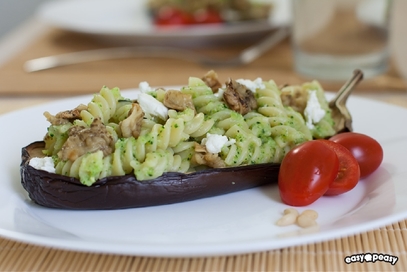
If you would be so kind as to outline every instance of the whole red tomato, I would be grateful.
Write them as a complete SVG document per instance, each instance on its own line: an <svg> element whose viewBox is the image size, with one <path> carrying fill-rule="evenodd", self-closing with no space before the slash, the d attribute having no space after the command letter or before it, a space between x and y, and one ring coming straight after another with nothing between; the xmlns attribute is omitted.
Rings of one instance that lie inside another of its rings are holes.
<svg viewBox="0 0 407 272"><path fill-rule="evenodd" d="M303 206L308 205L314 202L327 192L331 184L335 179L338 173L339 165L339 160L334 150L322 142L317 140L313 140L304 143L294 148L287 153L281 164L278 180L279 191L282 201L288 205L297 206Z"/></svg>
<svg viewBox="0 0 407 272"><path fill-rule="evenodd" d="M358 162L360 167L360 178L364 178L372 173L381 165L383 158L384 154L383 150L381 146L376 140L371 137L364 134L351 132L337 134L329 139L332 141L338 143L342 145L347 148L351 152Z"/></svg>

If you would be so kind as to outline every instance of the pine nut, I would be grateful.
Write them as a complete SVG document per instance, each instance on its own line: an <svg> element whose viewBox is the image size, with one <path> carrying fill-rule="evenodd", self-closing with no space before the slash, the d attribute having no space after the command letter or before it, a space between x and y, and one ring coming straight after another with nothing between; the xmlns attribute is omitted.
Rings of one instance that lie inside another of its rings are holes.
<svg viewBox="0 0 407 272"><path fill-rule="evenodd" d="M312 209L304 210L300 215L299 213L296 209L292 208L288 208L284 210L283 215L276 223L276 225L281 226L287 226L295 223L299 226L303 228L307 228L312 227L317 225L316 219L318 218L318 213L314 210L310 210Z"/></svg>
<svg viewBox="0 0 407 272"><path fill-rule="evenodd" d="M299 214L297 210L293 208L288 208L284 210L283 215L276 223L279 226L285 226L293 224L296 222L296 219Z"/></svg>
<svg viewBox="0 0 407 272"><path fill-rule="evenodd" d="M296 215L297 217L299 214L299 213L296 209L292 208L288 208L284 210L284 215L289 214L291 213Z"/></svg>
<svg viewBox="0 0 407 272"><path fill-rule="evenodd" d="M300 214L303 215L307 216L315 220L318 218L318 213L314 210L307 209L309 210L305 210Z"/></svg>
<svg viewBox="0 0 407 272"><path fill-rule="evenodd" d="M297 215L294 213L290 213L283 215L276 223L276 225L281 226L287 226L295 223L296 219L297 219Z"/></svg>
<svg viewBox="0 0 407 272"><path fill-rule="evenodd" d="M307 216L307 214L302 214L298 216L296 222L297 220L297 225L303 228L307 228L310 227L317 225L316 220L311 217Z"/></svg>

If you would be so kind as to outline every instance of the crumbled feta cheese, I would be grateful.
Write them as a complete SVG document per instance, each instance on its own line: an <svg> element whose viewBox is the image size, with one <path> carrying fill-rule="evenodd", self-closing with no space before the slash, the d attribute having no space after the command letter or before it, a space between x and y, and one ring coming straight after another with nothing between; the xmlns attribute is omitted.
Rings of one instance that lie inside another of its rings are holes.
<svg viewBox="0 0 407 272"><path fill-rule="evenodd" d="M235 139L233 139L229 140L227 136L207 133L206 138L202 139L201 144L206 146L207 151L211 153L219 153L224 146L228 146L231 145L236 142Z"/></svg>
<svg viewBox="0 0 407 272"><path fill-rule="evenodd" d="M168 117L168 108L164 106L165 105L150 95L145 93L140 93L137 99L138 102L144 112L144 113L159 117L163 120L166 120Z"/></svg>
<svg viewBox="0 0 407 272"><path fill-rule="evenodd" d="M140 93L146 93L152 91L154 91L153 88L151 88L148 82L144 81L139 83L139 87L137 91L136 91L134 95L134 99L137 100L139 96Z"/></svg>
<svg viewBox="0 0 407 272"><path fill-rule="evenodd" d="M265 86L261 78L258 78L253 81L245 79L238 79L235 81L245 86L250 90L253 92L256 92L256 89L264 89L265 87Z"/></svg>
<svg viewBox="0 0 407 272"><path fill-rule="evenodd" d="M150 86L148 82L144 81L142 82L140 82L139 85L139 90L143 93L150 92L148 91L153 91L153 90Z"/></svg>
<svg viewBox="0 0 407 272"><path fill-rule="evenodd" d="M314 128L314 124L318 123L325 115L326 111L322 109L317 97L315 89L311 91L309 91L309 96L308 98L306 107L304 111L304 115L306 120L306 124L309 129L313 129Z"/></svg>
<svg viewBox="0 0 407 272"><path fill-rule="evenodd" d="M42 158L34 157L35 158L31 158L29 162L29 165L35 168L35 169L42 170L52 173L55 173L55 169L54 164L52 157L46 157Z"/></svg>
<svg viewBox="0 0 407 272"><path fill-rule="evenodd" d="M218 91L219 92L214 93L214 96L220 98L222 98L224 93L224 89L223 88L219 88Z"/></svg>

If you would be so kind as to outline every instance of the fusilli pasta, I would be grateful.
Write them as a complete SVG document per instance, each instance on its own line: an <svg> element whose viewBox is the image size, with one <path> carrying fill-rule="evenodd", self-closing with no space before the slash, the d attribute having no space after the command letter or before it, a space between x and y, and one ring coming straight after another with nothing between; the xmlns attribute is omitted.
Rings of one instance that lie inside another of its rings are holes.
<svg viewBox="0 0 407 272"><path fill-rule="evenodd" d="M135 136L122 132L120 124L130 116L132 111L138 110L131 105L138 102L122 97L120 89L103 87L80 112L80 116L74 119L51 125L45 138L46 146L45 154L54 158L57 173L78 178L83 184L91 185L98 179L109 176L119 176L133 173L139 181L156 178L166 172L172 171L185 173L194 170L197 165L193 158L197 152L201 152L207 135L216 134L226 137L228 144L219 147L218 157L227 167L263 163L279 163L290 149L303 142L333 133L333 121L321 86L316 82L304 84L303 88L316 91L321 106L326 112L324 118L316 124L314 130L307 127L303 114L288 106L284 106L281 97L281 91L273 80L263 82L256 90L252 90L257 104L255 108L243 115L231 109L223 99L222 88L216 94L201 79L191 77L187 86L180 88L180 92L191 96L194 109L188 107L183 110L168 109L168 115L166 119L154 117L154 109L140 116L140 121L135 129L140 132ZM82 155L74 161L62 161L59 155L68 137L70 128L78 126L90 127L97 118L102 122L113 143L112 152L107 155L100 151ZM166 94L163 88L146 91L146 94L156 99L157 103L164 103ZM131 122L126 122L126 128L134 124Z"/></svg>

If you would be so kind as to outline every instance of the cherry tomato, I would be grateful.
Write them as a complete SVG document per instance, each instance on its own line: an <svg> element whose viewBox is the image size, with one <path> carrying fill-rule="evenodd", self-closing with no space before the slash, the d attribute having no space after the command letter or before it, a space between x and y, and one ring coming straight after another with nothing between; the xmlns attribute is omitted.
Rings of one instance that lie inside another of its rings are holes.
<svg viewBox="0 0 407 272"><path fill-rule="evenodd" d="M203 10L200 10L194 13L194 22L197 24L219 23L223 22L223 20L219 12L215 10L211 9L207 9Z"/></svg>
<svg viewBox="0 0 407 272"><path fill-rule="evenodd" d="M289 205L296 206L303 206L308 205L314 202L319 198L326 193L330 185L335 179L338 173L339 165L339 159L335 152L325 144L317 140L306 142L294 148L287 153L281 164L278 181L280 196L283 202Z"/></svg>
<svg viewBox="0 0 407 272"><path fill-rule="evenodd" d="M357 184L359 180L360 176L360 172L359 165L356 159L349 150L345 147L339 144L332 141L326 140L318 140L325 144L335 152L339 160L339 169L337 175L335 179L331 184L325 195L338 195L349 191L354 188Z"/></svg>
<svg viewBox="0 0 407 272"><path fill-rule="evenodd" d="M346 147L351 152L358 162L360 167L360 178L364 178L372 173L379 167L382 162L383 158L383 150L380 144L374 139L369 136L363 134L351 132L337 134L329 139Z"/></svg>
<svg viewBox="0 0 407 272"><path fill-rule="evenodd" d="M154 19L154 23L157 25L162 26L168 26L185 25L189 25L194 23L194 19L192 15L179 9L170 7L163 7L165 8L161 8Z"/></svg>

